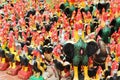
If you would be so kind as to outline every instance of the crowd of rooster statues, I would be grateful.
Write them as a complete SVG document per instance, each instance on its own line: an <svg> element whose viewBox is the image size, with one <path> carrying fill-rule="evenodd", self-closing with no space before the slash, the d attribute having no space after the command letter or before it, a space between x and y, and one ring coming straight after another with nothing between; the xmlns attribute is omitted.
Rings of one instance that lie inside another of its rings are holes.
<svg viewBox="0 0 120 80"><path fill-rule="evenodd" d="M6 71L6 73L13 76L17 75L20 79L27 80L84 80L120 80L120 0L57 0L53 0L51 4L46 2L48 1L40 0L1 0L0 4L0 71ZM50 7L52 3L53 7Z"/></svg>

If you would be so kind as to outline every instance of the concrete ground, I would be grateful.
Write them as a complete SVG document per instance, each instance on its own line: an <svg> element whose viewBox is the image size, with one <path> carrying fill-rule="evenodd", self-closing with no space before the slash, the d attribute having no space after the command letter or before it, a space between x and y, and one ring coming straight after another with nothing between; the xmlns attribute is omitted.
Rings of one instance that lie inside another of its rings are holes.
<svg viewBox="0 0 120 80"><path fill-rule="evenodd" d="M21 80L23 79L19 79L17 75L16 76L12 76L7 74L6 71L0 71L0 80Z"/></svg>

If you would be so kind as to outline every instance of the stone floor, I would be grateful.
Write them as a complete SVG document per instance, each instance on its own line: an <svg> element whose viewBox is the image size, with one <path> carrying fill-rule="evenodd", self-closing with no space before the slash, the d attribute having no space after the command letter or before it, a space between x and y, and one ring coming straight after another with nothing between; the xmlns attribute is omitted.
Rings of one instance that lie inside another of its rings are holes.
<svg viewBox="0 0 120 80"><path fill-rule="evenodd" d="M23 79L19 79L18 76L13 76L6 74L6 71L0 71L0 80L21 80Z"/></svg>

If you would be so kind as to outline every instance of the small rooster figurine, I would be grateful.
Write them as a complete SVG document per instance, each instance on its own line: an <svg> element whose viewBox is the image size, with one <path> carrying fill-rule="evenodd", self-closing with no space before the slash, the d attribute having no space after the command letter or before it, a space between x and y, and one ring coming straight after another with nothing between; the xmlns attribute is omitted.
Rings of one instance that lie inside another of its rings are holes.
<svg viewBox="0 0 120 80"><path fill-rule="evenodd" d="M96 80L100 80L102 77L103 70L102 70L101 66L98 66L98 69L96 75Z"/></svg>
<svg viewBox="0 0 120 80"><path fill-rule="evenodd" d="M44 80L44 78L42 76L44 72L46 69L46 64L45 64L41 55L37 50L33 50L32 55L33 53L33 58L32 63L33 61L32 65L33 63L33 68L34 72L33 76L30 77L30 80Z"/></svg>
<svg viewBox="0 0 120 80"><path fill-rule="evenodd" d="M113 61L112 63L111 70L111 76L115 76L113 75L117 74L118 68L119 65L117 61Z"/></svg>
<svg viewBox="0 0 120 80"><path fill-rule="evenodd" d="M15 42L13 38L14 38L13 35L12 31L9 35L8 47L9 47L10 52L7 54L6 54L10 62L10 65L8 70L7 73L11 75L16 75L21 68L21 66L17 64L20 64L16 62L18 61L19 63L20 59L19 61L19 56L17 48L17 46L15 46Z"/></svg>
<svg viewBox="0 0 120 80"><path fill-rule="evenodd" d="M24 44L23 50L20 56L19 55L21 66L22 64L22 68L18 73L18 77L24 79L28 79L32 74L32 69L29 63L30 58L31 60L31 55L28 54L28 47L25 45Z"/></svg>
<svg viewBox="0 0 120 80"><path fill-rule="evenodd" d="M2 71L7 69L9 67L9 63L7 61L6 63L6 58L5 51L1 49L0 50L0 70L2 70Z"/></svg>

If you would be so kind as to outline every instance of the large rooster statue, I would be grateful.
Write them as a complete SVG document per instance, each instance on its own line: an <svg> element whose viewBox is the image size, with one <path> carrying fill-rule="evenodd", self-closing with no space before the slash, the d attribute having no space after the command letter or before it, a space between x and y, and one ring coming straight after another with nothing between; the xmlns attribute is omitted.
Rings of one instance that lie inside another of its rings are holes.
<svg viewBox="0 0 120 80"><path fill-rule="evenodd" d="M79 80L77 79L78 75L78 72L76 72L78 69L77 65L78 66L79 65L83 65L84 67L84 77L87 78L88 77L87 74L88 74L87 71L88 57L86 53L85 54L86 44L81 38L77 43L74 44L74 55L77 55L75 56L74 56L73 60L74 70L74 80Z"/></svg>
<svg viewBox="0 0 120 80"><path fill-rule="evenodd" d="M66 60L73 63L74 69L74 79L72 80L79 80L78 70L78 66L84 65L85 78L86 77L87 79L87 71L88 57L86 53L85 54L86 44L81 38L80 40L78 40L75 44L71 43L67 43L63 46L63 50L66 55Z"/></svg>
<svg viewBox="0 0 120 80"><path fill-rule="evenodd" d="M44 78L42 76L44 72L46 69L46 65L43 60L42 56L39 52L38 50L33 50L33 52L32 52L34 56L33 55L33 60L32 61L34 74L31 76L29 80L44 80Z"/></svg>
<svg viewBox="0 0 120 80"><path fill-rule="evenodd" d="M83 66L84 76L84 80L89 80L88 71L88 58L91 57L92 57L92 60L94 57L93 64L96 66L101 66L103 69L105 64L104 63L106 59L108 52L109 54L107 47L103 41L102 40L98 40L98 42L97 42L94 40L90 40L85 42L84 40L80 39L75 43L71 43L69 42L64 45L63 46L63 50L66 56L66 60L72 63L74 71L74 79L72 80L77 80L81 79L81 74L83 75L82 71L81 73L82 67L80 71L79 67L80 69L80 66Z"/></svg>

